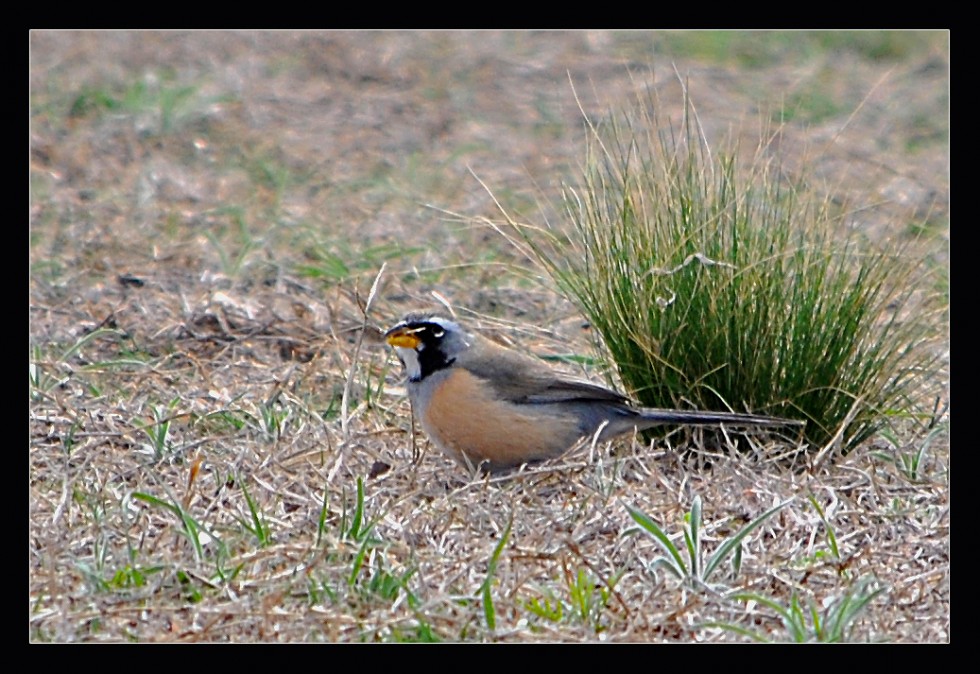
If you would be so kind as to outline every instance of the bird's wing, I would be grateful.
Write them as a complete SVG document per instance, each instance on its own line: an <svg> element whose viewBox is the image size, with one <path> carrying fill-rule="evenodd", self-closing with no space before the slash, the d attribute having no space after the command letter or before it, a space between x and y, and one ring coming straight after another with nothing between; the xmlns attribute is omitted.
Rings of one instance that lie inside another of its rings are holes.
<svg viewBox="0 0 980 674"><path fill-rule="evenodd" d="M492 387L499 398L519 403L538 404L573 401L598 401L618 403L629 403L628 398L605 387L585 381L565 377L540 361L520 353L492 345L480 350L480 355L468 354L466 358L461 358L458 364L485 381Z"/></svg>
<svg viewBox="0 0 980 674"><path fill-rule="evenodd" d="M528 402L541 403L564 401L580 401L609 402L628 405L632 402L624 395L599 385L584 381L557 377L553 377L551 381L547 382L543 389L527 398Z"/></svg>

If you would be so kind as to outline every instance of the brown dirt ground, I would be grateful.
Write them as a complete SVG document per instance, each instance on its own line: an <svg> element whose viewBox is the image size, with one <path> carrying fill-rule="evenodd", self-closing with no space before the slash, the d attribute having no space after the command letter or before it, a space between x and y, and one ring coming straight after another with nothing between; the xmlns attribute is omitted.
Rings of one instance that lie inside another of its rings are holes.
<svg viewBox="0 0 980 674"><path fill-rule="evenodd" d="M30 641L730 641L748 638L708 624L726 621L780 640L789 637L773 610L691 588L646 568L658 552L649 538L623 535L633 524L623 504L639 507L676 534L695 494L703 498L709 547L777 501L798 497L748 541L737 586L788 603L793 594L823 610L871 575L886 589L853 624L852 641L946 642L949 638L949 449L947 432L931 438L915 481L899 470L893 456L923 447L924 435L909 429L896 450L879 441L819 470L799 472L743 457L684 462L666 444L649 449L636 442L570 453L560 464L507 480L472 479L434 451L413 465L410 411L399 390L397 366L359 311L383 262L388 263L370 314L371 327L383 327L410 309L438 307L437 292L475 323L536 353L588 352L580 315L475 217L497 217L492 199L473 176L533 218L537 198L551 199L583 159L583 112L596 120L654 86L666 116L679 120L686 82L709 140L731 136L754 148L761 122L779 108L793 111L776 148L791 167L807 156L814 178L856 205L854 224L881 238L905 236L909 215L941 240L928 259L948 266L949 172L949 42L946 33L916 34L913 49L891 56L841 47L799 51L778 40L766 48L737 43L727 59L671 52L677 35L643 32L35 32L30 36L30 175L29 636ZM491 584L496 624L488 627L481 591L495 547L510 526ZM357 479L363 477L368 535L352 525ZM829 559L827 528L805 495L814 494L836 534L840 557ZM189 519L206 532L195 549ZM938 385L948 400L948 367Z"/></svg>

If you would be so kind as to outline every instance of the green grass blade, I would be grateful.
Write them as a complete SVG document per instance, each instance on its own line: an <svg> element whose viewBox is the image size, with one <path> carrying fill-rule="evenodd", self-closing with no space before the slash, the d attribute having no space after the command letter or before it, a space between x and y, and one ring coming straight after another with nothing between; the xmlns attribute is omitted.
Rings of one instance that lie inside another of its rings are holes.
<svg viewBox="0 0 980 674"><path fill-rule="evenodd" d="M835 559L840 560L840 555L835 533L833 528L828 521L821 506L812 493L807 496L809 501L817 511L825 530L828 544Z"/></svg>
<svg viewBox="0 0 980 674"><path fill-rule="evenodd" d="M746 536L762 524L770 517L794 500L789 499L769 509L747 524L736 534L728 538L711 556L704 569L703 577L706 581L715 570L741 543Z"/></svg>
<svg viewBox="0 0 980 674"><path fill-rule="evenodd" d="M685 537L688 547L690 559L692 576L696 578L702 578L699 574L700 570L701 554L700 529L702 517L702 504L700 495L696 495L693 500L692 506L689 515L689 525L690 537L685 531Z"/></svg>
<svg viewBox="0 0 980 674"><path fill-rule="evenodd" d="M484 581L481 585L480 592L485 620L487 626L490 630L494 630L496 625L495 611L492 594L492 587L498 562L503 551L508 541L512 529L513 519L511 518L508 523L496 546L488 563L488 568L486 577Z"/></svg>
<svg viewBox="0 0 980 674"><path fill-rule="evenodd" d="M686 577L688 574L688 568L676 546L670 540L666 534L657 523L648 517L642 512L627 505L626 507L631 517L639 524L643 531L647 532L661 547L671 558L678 569L682 570L682 576Z"/></svg>
<svg viewBox="0 0 980 674"><path fill-rule="evenodd" d="M266 547L270 542L269 532L258 510L258 507L248 491L244 479L241 482L243 492L250 514L253 526L248 529L255 535L260 547Z"/></svg>

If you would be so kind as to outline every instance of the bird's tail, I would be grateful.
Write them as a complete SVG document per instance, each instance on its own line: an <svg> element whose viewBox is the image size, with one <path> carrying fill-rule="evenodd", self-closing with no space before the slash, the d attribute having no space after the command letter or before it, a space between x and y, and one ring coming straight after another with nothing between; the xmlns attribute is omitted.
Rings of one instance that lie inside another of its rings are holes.
<svg viewBox="0 0 980 674"><path fill-rule="evenodd" d="M768 427L779 426L800 426L806 423L801 421L752 414L693 410L689 411L651 408L641 408L636 410L638 417L651 426L662 424L709 425L764 426Z"/></svg>

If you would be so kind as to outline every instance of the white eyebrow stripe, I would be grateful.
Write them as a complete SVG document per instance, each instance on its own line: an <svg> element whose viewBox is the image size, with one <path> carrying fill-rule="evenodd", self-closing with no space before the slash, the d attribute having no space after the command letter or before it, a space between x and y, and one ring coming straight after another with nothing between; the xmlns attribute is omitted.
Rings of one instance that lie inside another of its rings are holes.
<svg viewBox="0 0 980 674"><path fill-rule="evenodd" d="M429 319L430 322L440 326L445 330L450 331L461 331L459 324L451 320L436 316L434 316Z"/></svg>

